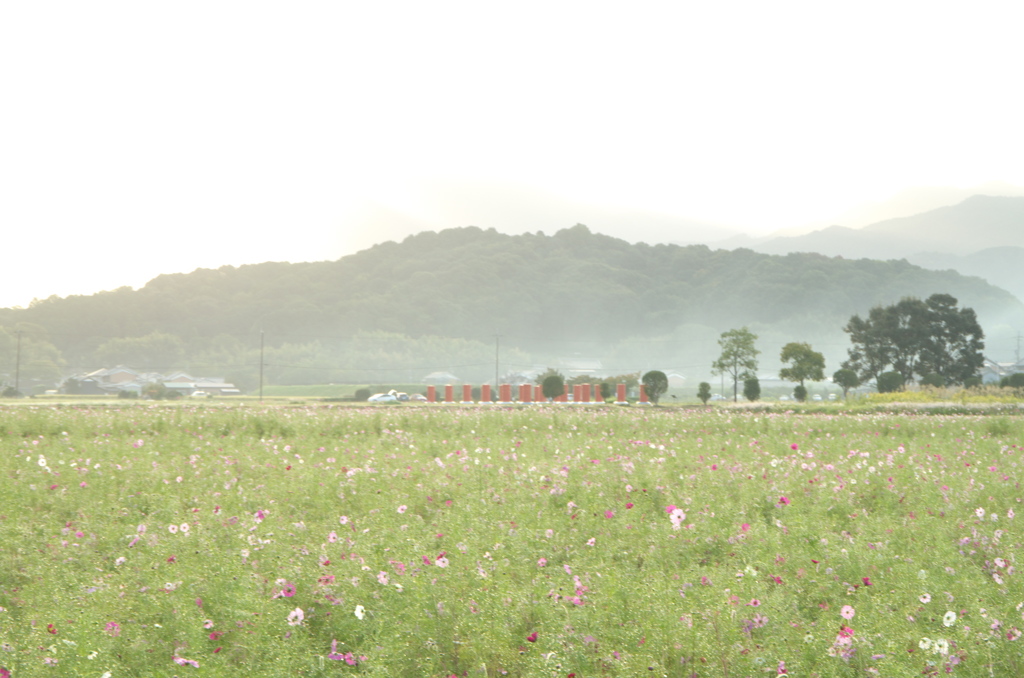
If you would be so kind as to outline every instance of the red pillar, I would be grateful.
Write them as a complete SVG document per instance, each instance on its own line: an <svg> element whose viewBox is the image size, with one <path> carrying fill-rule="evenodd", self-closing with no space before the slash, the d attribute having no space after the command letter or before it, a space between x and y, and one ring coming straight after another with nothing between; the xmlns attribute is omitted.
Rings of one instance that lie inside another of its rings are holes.
<svg viewBox="0 0 1024 678"><path fill-rule="evenodd" d="M587 403L591 401L591 384L581 384L582 398L582 402Z"/></svg>
<svg viewBox="0 0 1024 678"><path fill-rule="evenodd" d="M428 385L427 390L427 399L430 403L436 402L436 385Z"/></svg>
<svg viewBox="0 0 1024 678"><path fill-rule="evenodd" d="M453 385L447 384L445 387L445 403L453 403Z"/></svg>
<svg viewBox="0 0 1024 678"><path fill-rule="evenodd" d="M520 384L519 401L522 403L531 403L532 388L531 384Z"/></svg>
<svg viewBox="0 0 1024 678"><path fill-rule="evenodd" d="M491 394L491 386L488 384L483 384L481 387L481 399L480 399L482 403L492 403Z"/></svg>
<svg viewBox="0 0 1024 678"><path fill-rule="evenodd" d="M543 393L543 387L540 385L535 385L534 390L534 401L539 402L544 402L545 400Z"/></svg>
<svg viewBox="0 0 1024 678"><path fill-rule="evenodd" d="M582 390L580 384L574 384L573 387L573 402L576 403L582 402Z"/></svg>
<svg viewBox="0 0 1024 678"><path fill-rule="evenodd" d="M463 390L462 403L472 403L472 386L469 384L463 384Z"/></svg>
<svg viewBox="0 0 1024 678"><path fill-rule="evenodd" d="M616 385L617 395L617 404L626 404L626 385L621 383Z"/></svg>
<svg viewBox="0 0 1024 678"><path fill-rule="evenodd" d="M508 404L507 403L511 402L511 385L507 384L501 384L499 387L499 402Z"/></svg>

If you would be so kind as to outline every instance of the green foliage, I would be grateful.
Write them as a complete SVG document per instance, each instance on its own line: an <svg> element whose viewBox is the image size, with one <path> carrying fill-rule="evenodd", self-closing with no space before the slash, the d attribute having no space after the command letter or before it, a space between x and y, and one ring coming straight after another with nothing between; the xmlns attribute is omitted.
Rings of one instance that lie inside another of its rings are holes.
<svg viewBox="0 0 1024 678"><path fill-rule="evenodd" d="M701 401L705 406L712 395L710 384L707 382L701 382L698 387L697 396Z"/></svg>
<svg viewBox="0 0 1024 678"><path fill-rule="evenodd" d="M793 391L793 396L795 400L802 403L806 401L808 393L806 387L802 384L798 384Z"/></svg>
<svg viewBox="0 0 1024 678"><path fill-rule="evenodd" d="M882 372L878 377L876 381L877 389L879 393L889 393L901 391L905 385L904 377L900 372L894 371Z"/></svg>
<svg viewBox="0 0 1024 678"><path fill-rule="evenodd" d="M1000 382L1000 386L1006 388L1013 388L1024 389L1024 372L1019 372L1001 378Z"/></svg>
<svg viewBox="0 0 1024 678"><path fill-rule="evenodd" d="M781 351L780 360L783 364L791 364L780 371L780 378L791 381L796 381L803 385L805 380L820 381L825 378L824 371L825 362L823 354L814 351L809 344L805 343L792 342L785 345Z"/></svg>
<svg viewBox="0 0 1024 678"><path fill-rule="evenodd" d="M651 370L644 374L640 380L643 385L646 393L651 402L657 404L662 396L668 389L668 379L664 372L655 370Z"/></svg>
<svg viewBox="0 0 1024 678"><path fill-rule="evenodd" d="M972 308L957 309L957 299L948 294L933 294L925 301L908 297L891 306L872 308L866 320L855 314L845 328L853 345L849 350L849 358L842 366L856 371L861 382L876 379L887 369L899 372L904 383L912 383L915 376L934 374L945 384L962 384L977 374L983 363L984 335Z"/></svg>
<svg viewBox="0 0 1024 678"><path fill-rule="evenodd" d="M367 401L372 394L369 388L360 388L355 391L354 396L354 400L361 402Z"/></svg>
<svg viewBox="0 0 1024 678"><path fill-rule="evenodd" d="M753 402L760 399L761 391L759 380L755 376L744 380L743 396L749 401Z"/></svg>
<svg viewBox="0 0 1024 678"><path fill-rule="evenodd" d="M922 375L919 383L923 386L928 386L940 388L946 386L945 380L942 376L933 372Z"/></svg>
<svg viewBox="0 0 1024 678"><path fill-rule="evenodd" d="M559 373L554 373L545 377L541 383L542 388L542 392L545 398L552 399L559 397L565 393L565 378Z"/></svg>
<svg viewBox="0 0 1024 678"><path fill-rule="evenodd" d="M860 380L855 371L847 368L842 368L833 374L833 382L837 385L841 387L843 391L844 399L847 397L848 391L860 385Z"/></svg>
<svg viewBox="0 0 1024 678"><path fill-rule="evenodd" d="M248 676L307 675L452 676L757 676L781 673L796 676L914 675L1017 676L1024 661L1017 623L1024 587L1013 567L1021 534L1015 479L975 482L987 466L1006 467L1024 427L1017 414L989 416L785 415L743 410L702 412L632 408L488 408L222 407L211 403L120 405L96 409L27 407L19 403L2 408L0 476L5 478L0 560L0 664L17 676ZM197 662L200 668L176 665L173 656ZM965 440L973 469L964 469Z"/></svg>
<svg viewBox="0 0 1024 678"><path fill-rule="evenodd" d="M727 331L722 334L719 340L721 351L719 358L712 364L712 375L726 374L733 380L734 400L737 400L738 384L740 380L755 377L758 365L757 356L760 352L755 346L757 335L749 331L747 327Z"/></svg>

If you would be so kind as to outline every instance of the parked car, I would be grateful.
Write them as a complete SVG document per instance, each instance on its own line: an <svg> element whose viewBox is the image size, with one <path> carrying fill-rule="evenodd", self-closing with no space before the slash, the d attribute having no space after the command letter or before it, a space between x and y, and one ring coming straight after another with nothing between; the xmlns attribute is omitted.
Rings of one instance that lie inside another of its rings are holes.
<svg viewBox="0 0 1024 678"><path fill-rule="evenodd" d="M417 402L426 402L428 401L427 397L421 394L412 394L409 396L409 400Z"/></svg>
<svg viewBox="0 0 1024 678"><path fill-rule="evenodd" d="M368 398L368 402L388 403L395 402L399 402L398 396L391 393L378 393L373 395Z"/></svg>
<svg viewBox="0 0 1024 678"><path fill-rule="evenodd" d="M198 390L191 393L190 397L198 398L201 397L209 397L209 394L204 391Z"/></svg>
<svg viewBox="0 0 1024 678"><path fill-rule="evenodd" d="M815 401L822 401L822 396L819 394L814 394L812 398Z"/></svg>

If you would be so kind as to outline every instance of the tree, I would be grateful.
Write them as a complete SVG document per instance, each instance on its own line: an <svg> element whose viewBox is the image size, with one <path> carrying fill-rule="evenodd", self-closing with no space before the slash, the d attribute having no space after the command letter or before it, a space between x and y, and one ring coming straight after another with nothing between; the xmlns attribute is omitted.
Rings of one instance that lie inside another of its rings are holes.
<svg viewBox="0 0 1024 678"><path fill-rule="evenodd" d="M999 385L1004 388L1024 389L1024 372L1019 372L1001 378Z"/></svg>
<svg viewBox="0 0 1024 678"><path fill-rule="evenodd" d="M963 384L976 375L984 360L981 352L984 347L983 334L972 308L959 309L955 298L947 294L934 294L925 301L907 297L892 306L872 308L866 320L854 315L845 328L853 345L849 350L849 358L842 366L856 372L861 382L876 380L887 370L898 372L904 384L913 382L915 375L922 376L933 373L940 376L945 385Z"/></svg>
<svg viewBox="0 0 1024 678"><path fill-rule="evenodd" d="M556 372L545 377L541 383L542 391L545 398L554 399L564 394L565 390L565 381L563 376Z"/></svg>
<svg viewBox="0 0 1024 678"><path fill-rule="evenodd" d="M905 382L902 373L895 371L889 371L883 373L878 376L876 381L878 392L883 393L896 392L901 390L905 387Z"/></svg>
<svg viewBox="0 0 1024 678"><path fill-rule="evenodd" d="M832 378L834 383L842 388L844 399L845 400L850 389L855 388L861 384L856 372L850 369L844 368L835 372Z"/></svg>
<svg viewBox="0 0 1024 678"><path fill-rule="evenodd" d="M641 380L648 398L656 405L660 398L668 390L668 380L664 372L653 370L644 374Z"/></svg>
<svg viewBox="0 0 1024 678"><path fill-rule="evenodd" d="M761 390L758 378L754 377L751 377L744 380L744 388L743 392L744 396L747 400L752 402L757 401L760 397Z"/></svg>
<svg viewBox="0 0 1024 678"><path fill-rule="evenodd" d="M722 334L718 342L722 350L720 357L712 364L712 374L716 375L725 374L732 378L734 390L734 402L738 400L738 385L740 380L755 376L758 364L756 356L761 352L754 347L757 336L749 331L746 327L730 330Z"/></svg>
<svg viewBox="0 0 1024 678"><path fill-rule="evenodd" d="M779 374L782 379L799 382L800 386L804 386L804 380L819 381L825 379L824 370L825 363L823 354L814 351L808 343L791 342L784 346L780 355L780 359L783 364L791 363L791 365L782 369Z"/></svg>
<svg viewBox="0 0 1024 678"><path fill-rule="evenodd" d="M802 384L798 384L794 389L793 394L794 397L798 402L802 402L806 401L807 395L807 389Z"/></svg>
<svg viewBox="0 0 1024 678"><path fill-rule="evenodd" d="M700 382L697 393L697 397L701 400L704 405L706 405L711 396L711 388L709 382Z"/></svg>

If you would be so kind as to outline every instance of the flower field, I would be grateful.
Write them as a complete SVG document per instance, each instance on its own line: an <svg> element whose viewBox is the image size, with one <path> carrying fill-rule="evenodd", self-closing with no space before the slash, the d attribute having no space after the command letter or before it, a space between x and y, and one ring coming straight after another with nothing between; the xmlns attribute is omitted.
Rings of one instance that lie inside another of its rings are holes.
<svg viewBox="0 0 1024 678"><path fill-rule="evenodd" d="M1005 415L775 413L734 409L535 407L531 408L256 406L35 407L21 404L0 409L0 676L453 676L1012 676L1024 675L1024 585L1016 555L1023 545L1020 464L1024 463L1024 419Z"/></svg>

